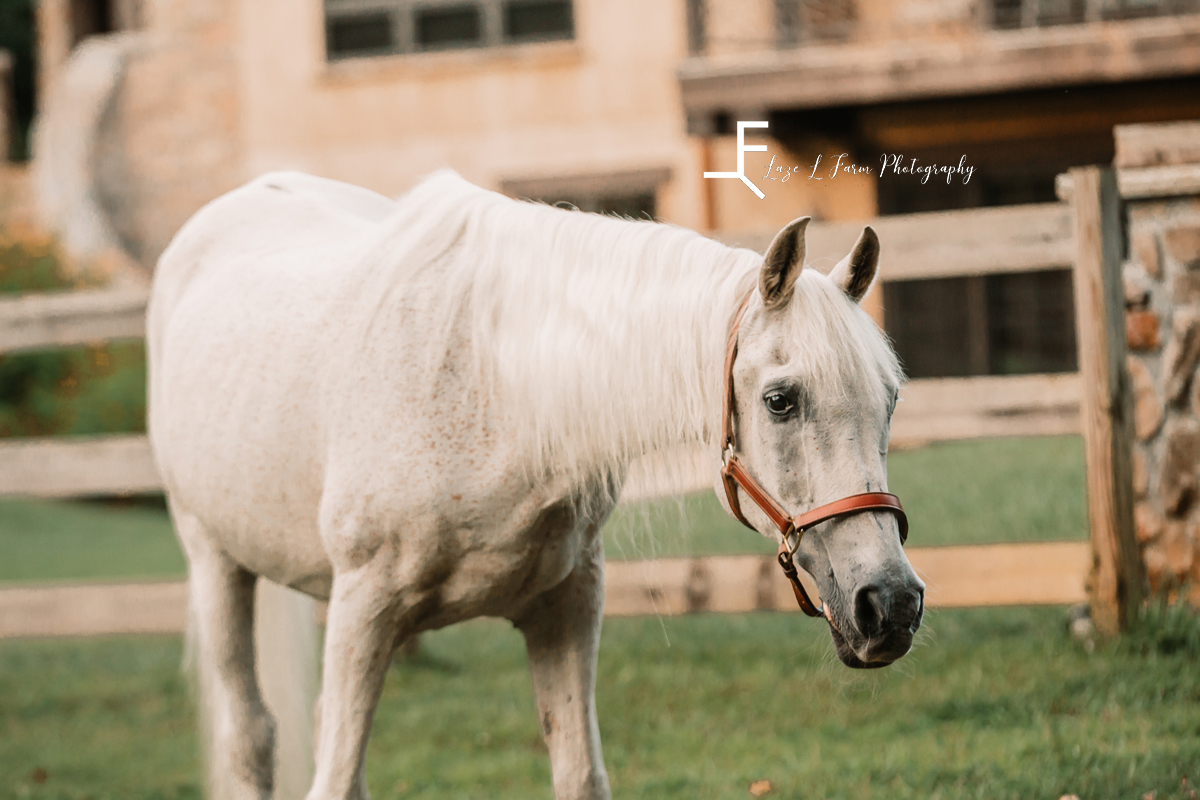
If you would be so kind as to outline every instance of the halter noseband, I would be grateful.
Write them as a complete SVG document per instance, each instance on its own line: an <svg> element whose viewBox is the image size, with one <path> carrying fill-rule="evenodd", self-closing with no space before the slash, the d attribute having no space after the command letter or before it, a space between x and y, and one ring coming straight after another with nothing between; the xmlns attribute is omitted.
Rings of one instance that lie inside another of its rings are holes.
<svg viewBox="0 0 1200 800"><path fill-rule="evenodd" d="M848 496L813 509L794 518L751 476L737 456L733 420L733 365L737 355L739 327L753 294L752 289L739 306L730 328L724 365L723 404L721 431L723 458L721 474L729 507L737 519L748 528L755 529L742 513L738 493L739 487L781 532L781 542L777 555L778 562L789 581L801 610L810 616L825 616L824 608L816 609L799 579L793 559L805 531L822 522L867 511L889 511L897 514L902 545L907 540L908 521L897 496L889 493L871 492ZM788 543L793 533L796 537L794 546Z"/></svg>

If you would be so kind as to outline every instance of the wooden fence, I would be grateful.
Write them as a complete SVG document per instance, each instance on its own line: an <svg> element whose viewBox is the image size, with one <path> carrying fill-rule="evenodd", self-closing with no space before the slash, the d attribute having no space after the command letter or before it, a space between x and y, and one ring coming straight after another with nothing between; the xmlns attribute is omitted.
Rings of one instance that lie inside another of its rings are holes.
<svg viewBox="0 0 1200 800"><path fill-rule="evenodd" d="M1068 268L1079 270L1075 232L1080 224L1070 204L1055 203L890 217L872 221L886 247L880 278L887 281ZM915 380L906 385L891 428L894 447L982 437L1081 433L1082 387L1107 376L1088 374L1092 361L1081 360L1085 374ZM1012 603L1065 603L1084 599L1084 579L1092 560L1087 543L912 549L911 559L930 585L930 605L990 605ZM608 608L614 614L789 608L786 585L775 574L772 559L745 557L716 559L673 559L610 565ZM63 497L151 492L160 486L147 441L142 435L0 442L0 494ZM182 587L169 583L126 587L63 587L15 588L0 590L0 636L133 630L177 629L182 621ZM147 293L140 288L25 297L0 302L0 353L142 336ZM808 232L809 263L830 264L850 250L862 223L813 223ZM699 490L712 486L702 453L673 453L674 490ZM635 467L626 490L627 500L658 494L652 462ZM1096 404L1086 434L1091 439L1112 438L1111 405ZM1113 509L1092 497L1092 529L1123 530L1124 518L1113 526ZM1090 473L1103 470L1111 491L1114 462L1100 458L1089 443L1089 490L1096 491ZM1080 322L1081 337L1112 332L1110 315L1101 323ZM725 239L763 250L768 238L748 235ZM1104 314L1104 303L1079 305L1077 316Z"/></svg>
<svg viewBox="0 0 1200 800"><path fill-rule="evenodd" d="M889 217L872 221L886 245L881 277L884 281L1066 268L1074 263L1070 207L1065 202ZM906 385L892 427L892 446L909 447L940 441L999 436L1026 436L1080 433L1080 383L1077 374L913 380ZM106 436L86 438L0 443L0 493L56 497L144 492L158 489L157 477L144 436ZM0 302L0 354L107 340L138 339L143 336L146 289L121 289L29 296ZM832 263L851 249L863 223L813 223L808 230L809 263ZM768 236L749 234L724 239L761 250L770 242ZM629 488L640 497L654 489L636 485Z"/></svg>
<svg viewBox="0 0 1200 800"><path fill-rule="evenodd" d="M1087 542L1056 542L909 549L911 564L927 583L926 604L933 608L1076 603L1085 599L1084 578L1091 557ZM612 617L698 613L738 613L759 610L798 611L791 588L782 578L774 557L749 555L608 562L606 569L605 615ZM183 581L153 581L123 584L0 587L0 638L142 633L172 633L182 631L186 620L187 590Z"/></svg>

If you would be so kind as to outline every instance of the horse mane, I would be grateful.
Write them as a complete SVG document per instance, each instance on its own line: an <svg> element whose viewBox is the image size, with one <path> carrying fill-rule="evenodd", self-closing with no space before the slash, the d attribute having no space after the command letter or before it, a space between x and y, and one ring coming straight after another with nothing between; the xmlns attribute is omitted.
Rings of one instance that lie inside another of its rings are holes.
<svg viewBox="0 0 1200 800"><path fill-rule="evenodd" d="M710 442L717 426L726 335L735 306L756 284L762 256L669 224L593 214L511 199L475 186L447 169L429 177L399 200L413 215L419 245L413 255L437 276L443 325L426 343L431 365L440 361L466 330L474 360L473 382L493 412L498 410L536 456L536 469L567 473L578 480L622 473L640 455ZM846 389L848 364L874 364L886 382L898 383L900 371L889 344L870 318L816 270L805 269L796 284L797 300L808 312L794 314L796 335L812 342L812 374Z"/></svg>

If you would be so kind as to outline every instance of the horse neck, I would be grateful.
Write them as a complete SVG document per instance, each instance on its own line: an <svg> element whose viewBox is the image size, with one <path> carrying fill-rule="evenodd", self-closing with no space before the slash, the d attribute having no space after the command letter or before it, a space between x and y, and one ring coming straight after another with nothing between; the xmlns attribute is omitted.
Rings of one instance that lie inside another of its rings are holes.
<svg viewBox="0 0 1200 800"><path fill-rule="evenodd" d="M745 293L740 274L729 274L715 284L711 281L698 287L680 287L679 300L650 313L659 319L633 320L628 340L647 343L661 355L661 359L639 365L636 360L646 349L631 348L630 369L648 368L645 381L666 388L659 401L668 429L672 420L680 422L675 438L647 442L640 455L647 449L695 444L715 437L719 423L724 363L729 325ZM686 349L683 344L661 335L664 330L688 331L694 350L685 357L679 357ZM646 329L638 330L640 322L647 322Z"/></svg>
<svg viewBox="0 0 1200 800"><path fill-rule="evenodd" d="M567 465L589 465L608 471L622 471L631 460L650 453L707 443L718 434L724 354L729 323L747 288L747 270L727 265L723 273L696 270L685 279L626 298L610 299L614 306L607 316L613 325L592 344L608 351L599 357L587 347L580 348L578 366L587 388L580 386L581 405L575 418L582 424L577 441L588 443L582 459L567 457Z"/></svg>
<svg viewBox="0 0 1200 800"><path fill-rule="evenodd" d="M713 435L718 423L721 373L728 325L742 292L749 290L760 257L669 226L602 218L482 196L462 207L463 242L440 286L447 307L436 318L455 319L458 299L465 300L473 350L481 360L480 379L503 408L504 424L522 439L540 470L565 471L576 477L624 471L630 461L647 453L701 442ZM457 225L437 225L441 237L458 237ZM432 336L430 353L439 357L445 336ZM438 242L448 249L455 241Z"/></svg>

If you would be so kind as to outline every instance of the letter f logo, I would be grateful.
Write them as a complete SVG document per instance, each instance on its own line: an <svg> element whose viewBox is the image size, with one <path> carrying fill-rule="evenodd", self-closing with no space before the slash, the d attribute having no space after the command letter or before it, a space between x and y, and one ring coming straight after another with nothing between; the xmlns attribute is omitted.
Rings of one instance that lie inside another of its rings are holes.
<svg viewBox="0 0 1200 800"><path fill-rule="evenodd" d="M764 193L746 177L744 165L746 152L764 152L768 149L766 145L745 145L745 128L768 128L768 121L737 121L737 172L703 172L703 178L735 178L739 179L754 192L759 199L765 199Z"/></svg>

